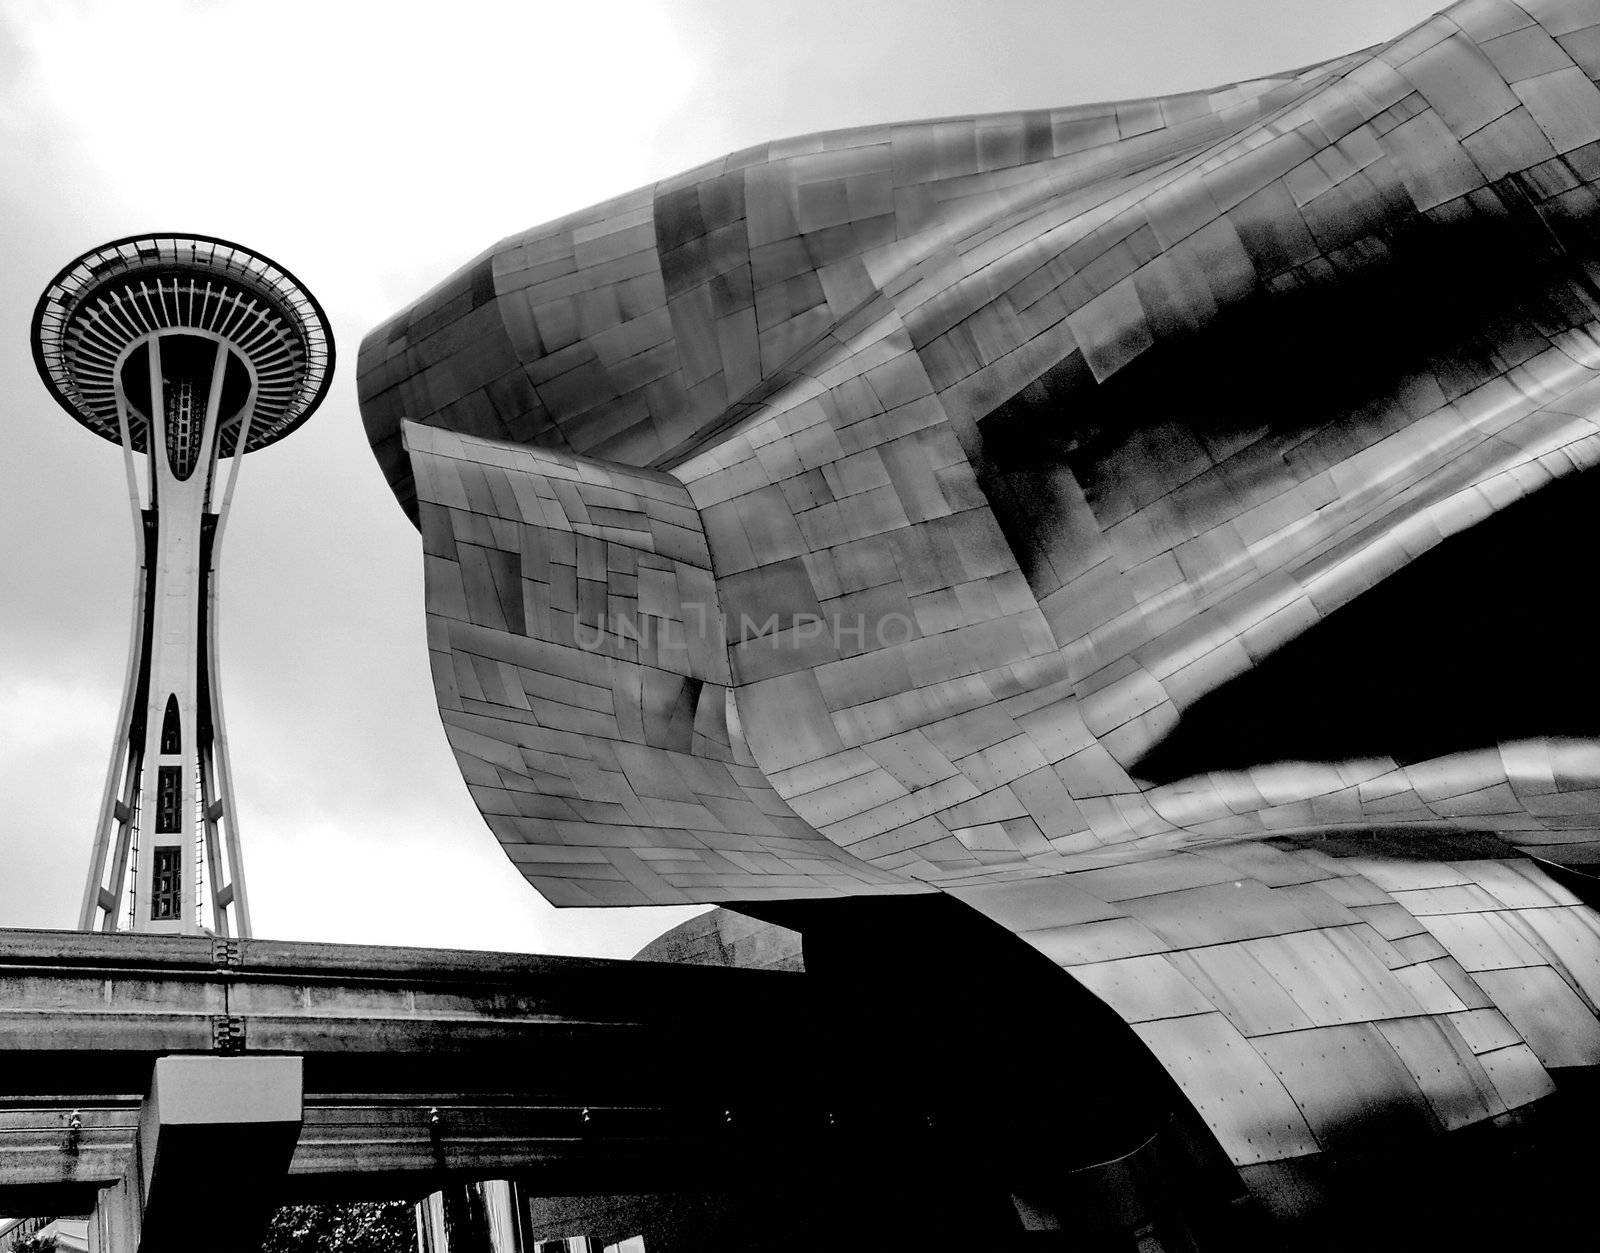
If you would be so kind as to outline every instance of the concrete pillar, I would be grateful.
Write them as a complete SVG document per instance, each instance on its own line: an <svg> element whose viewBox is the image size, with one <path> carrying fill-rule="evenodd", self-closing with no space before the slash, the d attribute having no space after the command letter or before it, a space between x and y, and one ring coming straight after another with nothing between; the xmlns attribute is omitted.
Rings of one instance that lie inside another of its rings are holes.
<svg viewBox="0 0 1600 1253"><path fill-rule="evenodd" d="M505 1179L456 1184L444 1191L434 1193L417 1205L419 1248L424 1253L527 1253L523 1236L524 1225L518 1214L519 1202L516 1186Z"/></svg>
<svg viewBox="0 0 1600 1253"><path fill-rule="evenodd" d="M443 1192L434 1192L418 1203L416 1209L419 1253L448 1253L450 1245L446 1226Z"/></svg>
<svg viewBox="0 0 1600 1253"><path fill-rule="evenodd" d="M142 1107L135 1149L122 1180L103 1192L89 1228L91 1253L157 1253L199 1247L218 1253L256 1253L268 1221L279 1200L302 1122L302 1060L298 1057L258 1057L174 1056L157 1059L151 1089Z"/></svg>
<svg viewBox="0 0 1600 1253"><path fill-rule="evenodd" d="M489 1180L476 1185L483 1200L491 1253L522 1253L521 1226L517 1213L518 1199L515 1187L507 1180Z"/></svg>

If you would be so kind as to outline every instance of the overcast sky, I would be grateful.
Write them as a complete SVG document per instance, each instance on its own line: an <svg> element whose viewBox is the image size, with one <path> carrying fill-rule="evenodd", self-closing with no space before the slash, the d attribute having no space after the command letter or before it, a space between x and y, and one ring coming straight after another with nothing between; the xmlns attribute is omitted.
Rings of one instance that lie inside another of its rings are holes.
<svg viewBox="0 0 1600 1253"><path fill-rule="evenodd" d="M187 231L231 238L286 265L318 296L333 324L341 360L330 396L308 425L244 465L222 554L222 679L257 936L626 956L691 910L552 910L512 869L471 803L438 725L425 651L419 540L388 492L361 435L353 372L361 335L498 238L741 147L779 136L893 120L1059 105L1197 89L1310 63L1394 36L1439 7L1436 0L606 0L492 3L475 0L4 0L0 12L0 634L0 926L74 926L125 666L133 540L119 453L57 410L36 377L27 342L32 306L52 274L78 254L113 238L146 231Z"/></svg>

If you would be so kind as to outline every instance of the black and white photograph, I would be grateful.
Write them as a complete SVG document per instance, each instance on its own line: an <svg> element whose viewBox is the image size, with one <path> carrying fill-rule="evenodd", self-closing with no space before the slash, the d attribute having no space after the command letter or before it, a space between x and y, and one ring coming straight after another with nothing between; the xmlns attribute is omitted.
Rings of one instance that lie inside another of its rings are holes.
<svg viewBox="0 0 1600 1253"><path fill-rule="evenodd" d="M816 1249L1205 1253L1583 1249L1600 1240L1589 1186L1600 1115L1600 683L1592 593L1600 512L1600 0L456 0L0 0L0 1149L0 1253L800 1253Z"/></svg>

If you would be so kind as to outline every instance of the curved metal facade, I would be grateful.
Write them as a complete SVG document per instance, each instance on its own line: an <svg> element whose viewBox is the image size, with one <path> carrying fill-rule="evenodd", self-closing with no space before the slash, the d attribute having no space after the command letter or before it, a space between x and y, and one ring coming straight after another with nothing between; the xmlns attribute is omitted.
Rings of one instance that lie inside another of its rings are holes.
<svg viewBox="0 0 1600 1253"><path fill-rule="evenodd" d="M1120 1012L1172 1074L1238 1167L1272 1198L1275 1165L1495 1120L1552 1092L1551 1073L1600 1063L1600 920L1533 859L1579 868L1600 859L1600 719L1580 673L1527 674L1578 605L1529 599L1567 581L1520 550L1561 545L1589 516L1600 455L1600 12L1591 4L1468 0L1387 45L1281 77L1179 97L866 129L766 144L502 242L365 340L359 371L363 413L380 465L423 531L434 676L447 732L477 803L521 871L555 904L604 905L949 891L1030 941ZM1496 603L1539 607L1501 621Z"/></svg>

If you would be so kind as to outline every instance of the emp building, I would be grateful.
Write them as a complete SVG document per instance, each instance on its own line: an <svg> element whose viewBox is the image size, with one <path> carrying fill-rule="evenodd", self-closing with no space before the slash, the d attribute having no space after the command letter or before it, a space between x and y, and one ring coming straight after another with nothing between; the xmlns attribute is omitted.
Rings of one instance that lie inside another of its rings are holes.
<svg viewBox="0 0 1600 1253"><path fill-rule="evenodd" d="M724 903L746 919L706 923L679 951L753 953L751 916L801 932L807 973L927 1026L909 1050L862 1029L850 1057L889 1088L915 1082L1041 1117L1034 1140L971 1145L973 1180L1016 1150L1001 1188L1022 1226L1102 1224L1110 1248L1205 1246L1207 1196L1303 1229L1294 1247L1402 1219L1427 1243L1559 1205L1560 1152L1600 1066L1600 923L1591 868L1600 858L1600 688L1588 600L1600 470L1600 6L1568 0L1466 0L1384 45L1293 72L1172 97L887 125L764 143L504 240L365 338L358 389L376 459L421 535L433 677L444 728L476 805L518 869L557 906Z"/></svg>
<svg viewBox="0 0 1600 1253"><path fill-rule="evenodd" d="M335 347L318 304L287 270L232 243L203 236L153 234L118 240L80 256L52 280L35 309L31 333L38 372L59 404L90 431L122 448L133 520L136 579L127 673L80 914L82 928L249 936L250 918L217 669L218 554L242 456L286 436L315 411L331 380Z"/></svg>

